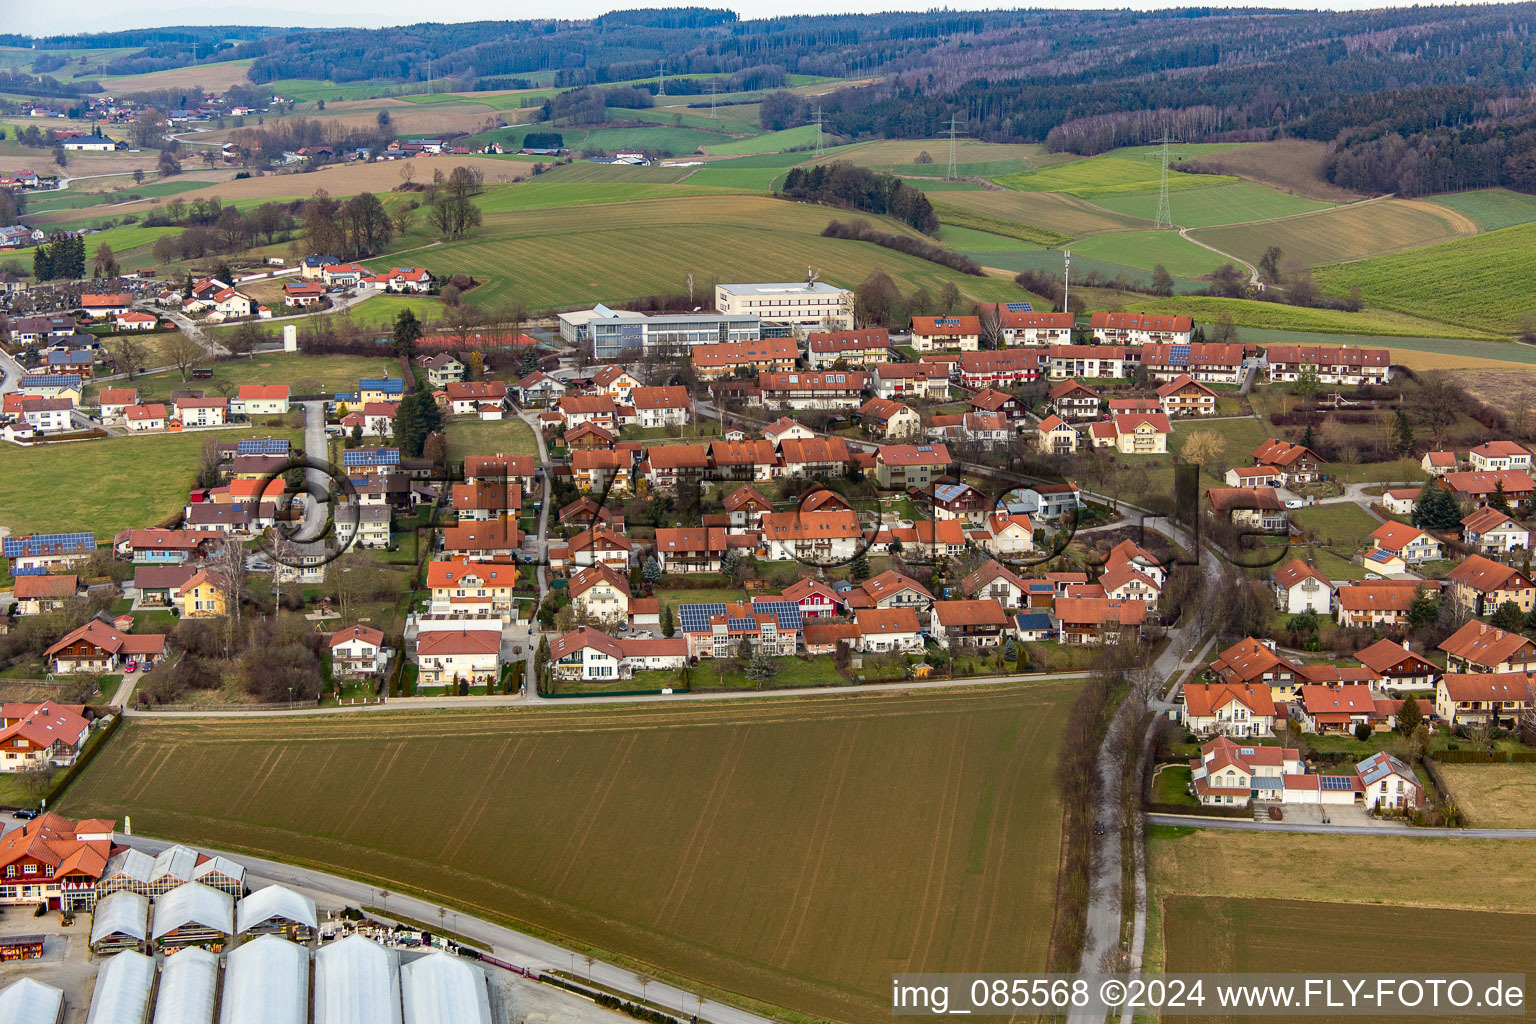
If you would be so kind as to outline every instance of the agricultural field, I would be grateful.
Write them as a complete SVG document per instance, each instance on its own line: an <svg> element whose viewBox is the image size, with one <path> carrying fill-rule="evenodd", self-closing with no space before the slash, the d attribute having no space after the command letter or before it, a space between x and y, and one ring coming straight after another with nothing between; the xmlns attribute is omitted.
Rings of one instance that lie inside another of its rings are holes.
<svg viewBox="0 0 1536 1024"><path fill-rule="evenodd" d="M982 190L947 193L942 198L943 204L967 208L985 214L1060 233L1065 236L1075 238L1097 233L1150 228L1151 222L1110 211L1087 201L1065 193Z"/></svg>
<svg viewBox="0 0 1536 1024"><path fill-rule="evenodd" d="M1175 191L1170 193L1170 214L1175 225L1192 228L1260 221L1332 208L1332 205L1300 197L1253 182L1240 180L1229 184ZM1155 220L1159 194L1155 192L1096 196L1093 201L1106 209L1147 220Z"/></svg>
<svg viewBox="0 0 1536 1024"><path fill-rule="evenodd" d="M1449 208L1472 219L1481 231L1490 231L1536 221L1536 197L1500 188L1492 188L1435 196L1428 201Z"/></svg>
<svg viewBox="0 0 1536 1024"><path fill-rule="evenodd" d="M1299 260L1311 266L1349 261L1396 251L1426 246L1477 232L1477 225L1470 217L1432 202L1384 198L1275 220L1202 229L1193 233L1201 240L1256 265L1266 248L1277 245L1287 259Z"/></svg>
<svg viewBox="0 0 1536 1024"><path fill-rule="evenodd" d="M806 125L775 132L758 135L752 138L706 144L709 155L744 155L773 153L815 145L818 131L814 125Z"/></svg>
<svg viewBox="0 0 1536 1024"><path fill-rule="evenodd" d="M468 294L477 305L490 306L515 298L535 308L617 301L679 287L689 269L725 280L797 280L809 265L820 269L825 280L849 288L877 269L884 269L904 292L925 286L934 295L951 280L972 300L987 301L1015 300L1024 294L1009 280L964 275L933 263L867 243L821 237L820 231L842 211L754 196L707 196L680 200L652 200L485 215L485 224L472 238L416 250L409 258L437 273L467 272L486 282ZM399 261L388 255L370 264L381 268ZM898 230L892 222L865 217ZM420 244L407 239L406 249Z"/></svg>
<svg viewBox="0 0 1536 1024"><path fill-rule="evenodd" d="M92 76L101 82L105 91L118 94L158 90L188 89L199 86L211 93L220 93L236 85L249 84L248 71L253 59L242 59L207 63L130 76Z"/></svg>
<svg viewBox="0 0 1536 1024"><path fill-rule="evenodd" d="M1095 235L1075 241L1071 247L1074 255L1151 270L1160 263L1171 274L1178 277L1195 278L1211 273L1229 260L1182 237L1175 230L1118 232Z"/></svg>
<svg viewBox="0 0 1536 1024"><path fill-rule="evenodd" d="M743 166L740 161L753 158L741 158L737 160L711 162L692 170L683 180L689 187L707 187L747 192L771 192L787 172L784 168Z"/></svg>
<svg viewBox="0 0 1536 1024"><path fill-rule="evenodd" d="M164 400L175 390L196 387L211 395L221 394L224 387L236 389L243 384L280 384L311 383L324 393L355 391L359 378L397 376L401 373L398 361L388 358L370 359L365 357L336 355L316 356L277 353L229 360L212 364L213 379L183 383L178 373L172 372L137 377L131 385L139 390L141 397L152 400ZM113 382L118 387L125 382Z"/></svg>
<svg viewBox="0 0 1536 1024"><path fill-rule="evenodd" d="M1440 770L1452 795L1473 826L1488 828L1536 828L1536 764L1442 764Z"/></svg>
<svg viewBox="0 0 1536 1024"><path fill-rule="evenodd" d="M33 193L27 200L27 213L32 214L126 202L139 198L162 197L203 187L210 181L190 176L180 176L173 179L134 184L130 176L108 181L96 179L83 184L85 189L72 188L56 193ZM102 190L110 185L110 190Z"/></svg>
<svg viewBox="0 0 1536 1024"><path fill-rule="evenodd" d="M889 1020L889 974L901 970L1040 969L1045 965L1060 842L1059 809L1047 779L1072 687L1043 683L967 691L825 699L812 696L711 705L353 716L232 724L128 721L64 798L63 813L132 815L138 830L211 847L277 856L398 888L401 879L433 898L595 951L609 951L657 976L680 976L757 1004L851 1024Z"/></svg>
<svg viewBox="0 0 1536 1024"><path fill-rule="evenodd" d="M950 143L947 138L905 140L881 140L856 144L845 148L836 157L862 167L889 171L899 166L918 166L928 168L921 173L942 175L947 167ZM1053 154L1040 145L991 143L972 139L958 139L955 144L956 164L1010 163L1012 170L1036 169L1074 160L1072 154ZM917 160L922 153L927 153L935 163L918 165Z"/></svg>
<svg viewBox="0 0 1536 1024"><path fill-rule="evenodd" d="M551 180L551 173L533 180L489 189L475 202L484 214L502 212L654 199L676 198L709 194L726 194L736 190L723 187L705 188L690 184L600 182L578 182L566 177Z"/></svg>
<svg viewBox="0 0 1536 1024"><path fill-rule="evenodd" d="M566 184L582 183L587 184L677 184L689 178L699 168L670 167L658 164L647 167L597 163L586 161L575 161L551 168L537 178L539 184L555 183Z"/></svg>
<svg viewBox="0 0 1536 1024"><path fill-rule="evenodd" d="M1296 139L1285 139L1262 143L1218 144L1170 147L1170 161L1192 161L1214 173L1235 175L1304 197L1329 202L1350 202L1364 197L1332 184L1326 179L1325 166L1329 156L1327 143ZM1126 154L1140 153L1155 154L1159 146L1120 151Z"/></svg>
<svg viewBox="0 0 1536 1024"><path fill-rule="evenodd" d="M210 437L287 436L302 444L299 432L267 429L247 430L232 428L227 431L143 435L25 448L6 446L0 450L0 475L7 483L0 491L0 524L17 533L93 530L99 540L109 540L119 530L156 525L177 514L186 503L188 489L195 485L204 442ZM57 487L58 480L88 481L89 486Z"/></svg>
<svg viewBox="0 0 1536 1024"><path fill-rule="evenodd" d="M996 178L997 183L1021 192L1064 192L1085 198L1159 191L1161 169L1148 161L1131 159L1116 155L1102 155L1032 171L1003 175ZM1213 185L1234 183L1240 180L1232 176L1170 173L1168 183L1170 191L1200 188Z"/></svg>
<svg viewBox="0 0 1536 1024"><path fill-rule="evenodd" d="M482 421L471 419L457 419L450 422L446 429L449 462L457 464L469 455L523 455L538 454L537 441L531 427L519 418L510 415L501 421Z"/></svg>
<svg viewBox="0 0 1536 1024"><path fill-rule="evenodd" d="M1312 333L1422 337L1438 333L1450 338L1462 337L1489 340L1494 336L1482 332L1421 319L1393 311L1367 308L1358 312L1291 306L1263 301L1200 296L1159 299L1132 294L1127 297L1126 309L1140 312L1192 316L1198 323L1212 324L1223 314L1230 315L1237 326Z"/></svg>
<svg viewBox="0 0 1536 1024"><path fill-rule="evenodd" d="M1524 224L1419 249L1318 268L1316 277L1325 291L1341 295L1358 286L1366 303L1434 320L1457 323L1510 336L1535 307L1528 290L1529 253L1536 242L1536 224Z"/></svg>

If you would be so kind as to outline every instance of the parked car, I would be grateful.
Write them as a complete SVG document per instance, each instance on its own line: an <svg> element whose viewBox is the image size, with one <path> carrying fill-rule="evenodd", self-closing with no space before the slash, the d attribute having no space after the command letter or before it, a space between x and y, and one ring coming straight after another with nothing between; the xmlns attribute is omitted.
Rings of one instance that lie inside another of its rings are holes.
<svg viewBox="0 0 1536 1024"><path fill-rule="evenodd" d="M1096 820L1094 824L1094 834L1097 836L1101 836L1105 834L1105 828L1102 821Z"/></svg>
<svg viewBox="0 0 1536 1024"><path fill-rule="evenodd" d="M125 674L132 674L136 672L138 668L138 663L134 660L130 660L125 664L124 669Z"/></svg>
<svg viewBox="0 0 1536 1024"><path fill-rule="evenodd" d="M1300 499L1290 499L1285 502L1285 507L1288 509L1299 509L1305 507L1305 502Z"/></svg>
<svg viewBox="0 0 1536 1024"><path fill-rule="evenodd" d="M34 819L39 816L40 812L36 809L30 808L24 808L13 812L13 817L17 819L26 820Z"/></svg>
<svg viewBox="0 0 1536 1024"><path fill-rule="evenodd" d="M1373 573L1367 573L1364 575L1364 579L1369 580L1381 580L1382 578L1379 574Z"/></svg>

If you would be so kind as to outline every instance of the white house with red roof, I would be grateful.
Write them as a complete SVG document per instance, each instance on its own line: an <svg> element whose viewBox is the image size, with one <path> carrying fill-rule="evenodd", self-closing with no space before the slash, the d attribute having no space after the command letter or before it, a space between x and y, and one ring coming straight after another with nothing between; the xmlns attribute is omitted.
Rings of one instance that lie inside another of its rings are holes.
<svg viewBox="0 0 1536 1024"><path fill-rule="evenodd" d="M500 672L501 630L495 629L458 627L426 630L418 633L416 643L420 685L432 686L454 686L460 683L477 684L496 684Z"/></svg>
<svg viewBox="0 0 1536 1024"><path fill-rule="evenodd" d="M382 631L372 627L358 624L335 631L330 635L329 642L333 674L353 676L375 675L383 671L387 665L391 654L390 650L384 643L384 635Z"/></svg>
<svg viewBox="0 0 1536 1024"><path fill-rule="evenodd" d="M1458 460L1456 454L1450 451L1432 451L1426 453L1421 459L1421 468L1432 477L1437 477L1456 472L1458 468Z"/></svg>
<svg viewBox="0 0 1536 1024"><path fill-rule="evenodd" d="M153 314L136 311L127 311L116 315L114 319L114 328L119 331L129 331L152 330L158 326L158 317Z"/></svg>
<svg viewBox="0 0 1536 1024"><path fill-rule="evenodd" d="M1375 548L1399 556L1406 564L1419 564L1443 557L1443 548L1439 540L1417 527L1392 521L1383 524L1369 534Z"/></svg>
<svg viewBox="0 0 1536 1024"><path fill-rule="evenodd" d="M1333 590L1332 583L1324 574L1300 558L1296 558L1277 569L1272 576L1277 606L1281 611L1294 615L1310 610L1321 616L1331 613Z"/></svg>
<svg viewBox="0 0 1536 1024"><path fill-rule="evenodd" d="M1494 557L1507 556L1515 552L1530 549L1532 542L1531 531L1506 514L1488 506L1484 506L1474 510L1461 520L1462 538L1477 554Z"/></svg>
<svg viewBox="0 0 1536 1024"><path fill-rule="evenodd" d="M1271 736L1274 732L1276 708L1271 687L1264 683L1216 683L1187 683L1183 688L1182 724L1197 735L1219 735L1245 737Z"/></svg>
<svg viewBox="0 0 1536 1024"><path fill-rule="evenodd" d="M902 608L861 608L854 611L854 622L859 636L853 647L863 653L883 653L893 651L913 652L922 651L924 644L921 622L918 613L910 607Z"/></svg>
<svg viewBox="0 0 1536 1024"><path fill-rule="evenodd" d="M1468 461L1472 471L1487 472L1512 469L1531 470L1531 452L1523 446L1511 440L1493 440L1482 443L1468 452Z"/></svg>
<svg viewBox="0 0 1536 1024"><path fill-rule="evenodd" d="M658 638L615 637L594 628L580 627L551 641L549 663L553 674L562 678L573 678L588 681L605 681L631 678L635 671L663 671L679 669L686 665L689 654L689 641L684 637Z"/></svg>
<svg viewBox="0 0 1536 1024"><path fill-rule="evenodd" d="M1020 555L1032 551L1034 547L1033 525L1028 515L1010 513L1004 510L990 512L984 519L979 530L979 545L994 555L1001 556Z"/></svg>
<svg viewBox="0 0 1536 1024"><path fill-rule="evenodd" d="M1275 746L1242 744L1225 737L1218 737L1203 745L1199 757L1191 761L1191 779L1195 797L1205 806L1240 806L1255 798L1278 799L1291 776L1304 775L1305 768L1297 749Z"/></svg>
<svg viewBox="0 0 1536 1024"><path fill-rule="evenodd" d="M1392 716L1380 711L1371 688L1365 685L1334 685L1303 684L1298 689L1298 699L1292 706L1292 714L1301 724L1304 732L1347 734L1363 723L1376 731L1391 728Z"/></svg>
<svg viewBox="0 0 1536 1024"><path fill-rule="evenodd" d="M1123 454L1163 454L1167 452L1167 443L1171 428L1167 414L1161 413L1115 415L1113 421L1117 450Z"/></svg>
<svg viewBox="0 0 1536 1024"><path fill-rule="evenodd" d="M431 291L436 283L429 271L419 268L402 268L396 267L388 271L363 277L359 283L370 288L400 293L426 293Z"/></svg>
<svg viewBox="0 0 1536 1024"><path fill-rule="evenodd" d="M0 772L19 772L35 765L50 763L63 766L72 764L89 734L89 722L83 717L84 706L45 702L37 704L6 702L0 710Z"/></svg>
<svg viewBox="0 0 1536 1024"><path fill-rule="evenodd" d="M271 385L251 384L240 386L235 399L231 403L230 410L232 414L250 417L273 415L286 415L289 410L289 402L290 390L288 385Z"/></svg>

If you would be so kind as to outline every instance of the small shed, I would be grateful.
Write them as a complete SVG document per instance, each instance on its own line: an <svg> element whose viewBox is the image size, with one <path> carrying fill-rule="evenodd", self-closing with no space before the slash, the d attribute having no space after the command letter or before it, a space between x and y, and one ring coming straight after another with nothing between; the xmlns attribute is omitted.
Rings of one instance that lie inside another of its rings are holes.
<svg viewBox="0 0 1536 1024"><path fill-rule="evenodd" d="M42 957L45 938L42 934L0 935L0 962L19 960L37 959Z"/></svg>

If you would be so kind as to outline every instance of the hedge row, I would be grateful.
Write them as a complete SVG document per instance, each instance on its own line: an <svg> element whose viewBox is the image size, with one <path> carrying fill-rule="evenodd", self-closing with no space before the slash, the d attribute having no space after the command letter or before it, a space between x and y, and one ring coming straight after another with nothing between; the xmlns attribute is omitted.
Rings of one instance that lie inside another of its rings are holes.
<svg viewBox="0 0 1536 1024"><path fill-rule="evenodd" d="M1438 763L1487 764L1520 763L1536 763L1536 751L1503 751L1489 752L1481 750L1447 750L1435 751L1432 756Z"/></svg>

